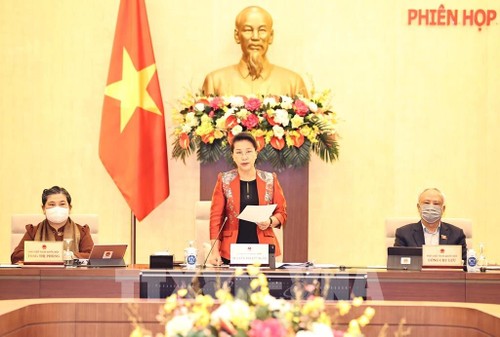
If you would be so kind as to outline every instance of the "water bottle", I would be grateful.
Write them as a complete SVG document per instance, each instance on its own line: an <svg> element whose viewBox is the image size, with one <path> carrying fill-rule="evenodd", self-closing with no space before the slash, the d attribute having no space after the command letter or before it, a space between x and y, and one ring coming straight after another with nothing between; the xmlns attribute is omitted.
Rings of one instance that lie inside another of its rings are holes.
<svg viewBox="0 0 500 337"><path fill-rule="evenodd" d="M189 269L194 269L196 268L197 260L197 250L193 245L193 241L189 241L189 246L185 249L184 253L185 257L186 268Z"/></svg>
<svg viewBox="0 0 500 337"><path fill-rule="evenodd" d="M480 243L479 247L479 257L477 261L477 265L481 270L481 267L487 267L488 264L487 261L486 257L484 253L484 244L482 243Z"/></svg>
<svg viewBox="0 0 500 337"><path fill-rule="evenodd" d="M64 265L67 267L72 267L73 265L73 255L72 251L65 250L64 252L63 250L63 255Z"/></svg>
<svg viewBox="0 0 500 337"><path fill-rule="evenodd" d="M477 262L475 250L471 248L467 250L467 272L478 272L479 270L478 265L477 267Z"/></svg>

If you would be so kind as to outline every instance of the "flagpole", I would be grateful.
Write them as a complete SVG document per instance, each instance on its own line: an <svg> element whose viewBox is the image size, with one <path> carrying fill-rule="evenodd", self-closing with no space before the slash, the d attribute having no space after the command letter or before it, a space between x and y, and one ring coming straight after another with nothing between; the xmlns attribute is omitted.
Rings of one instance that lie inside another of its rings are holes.
<svg viewBox="0 0 500 337"><path fill-rule="evenodd" d="M131 264L134 265L136 264L136 218L133 212L131 210Z"/></svg>

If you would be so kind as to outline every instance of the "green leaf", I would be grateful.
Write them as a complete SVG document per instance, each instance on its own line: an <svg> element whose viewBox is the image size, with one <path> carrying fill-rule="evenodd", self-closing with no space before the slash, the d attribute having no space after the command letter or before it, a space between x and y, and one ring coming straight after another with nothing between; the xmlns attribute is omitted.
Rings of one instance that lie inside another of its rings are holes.
<svg viewBox="0 0 500 337"><path fill-rule="evenodd" d="M198 160L202 163L212 163L217 162L220 158L225 156L225 151L227 151L223 145L221 139L217 139L211 144L207 144L199 140L197 155Z"/></svg>

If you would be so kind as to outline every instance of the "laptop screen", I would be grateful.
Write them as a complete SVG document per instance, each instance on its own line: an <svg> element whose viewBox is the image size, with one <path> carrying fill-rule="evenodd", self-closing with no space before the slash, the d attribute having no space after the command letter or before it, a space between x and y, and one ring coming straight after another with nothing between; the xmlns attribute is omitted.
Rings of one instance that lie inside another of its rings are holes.
<svg viewBox="0 0 500 337"><path fill-rule="evenodd" d="M398 270L421 270L422 266L422 247L388 247L387 264L387 269Z"/></svg>
<svg viewBox="0 0 500 337"><path fill-rule="evenodd" d="M90 254L89 261L89 266L100 267L122 267L126 266L123 258L128 245L126 244L95 244Z"/></svg>

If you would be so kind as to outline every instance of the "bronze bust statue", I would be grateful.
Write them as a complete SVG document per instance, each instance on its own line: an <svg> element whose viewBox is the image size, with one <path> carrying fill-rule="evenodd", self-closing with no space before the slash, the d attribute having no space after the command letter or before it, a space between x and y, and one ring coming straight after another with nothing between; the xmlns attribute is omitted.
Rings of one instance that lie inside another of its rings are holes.
<svg viewBox="0 0 500 337"><path fill-rule="evenodd" d="M308 98L307 88L301 76L290 70L270 63L266 56L269 45L273 43L274 34L272 17L266 10L257 6L251 6L242 10L236 17L234 35L235 42L241 45L242 57L238 64L232 65L213 71L206 76L202 89L205 95L225 95L250 94L265 95L269 94L295 96L299 94Z"/></svg>

